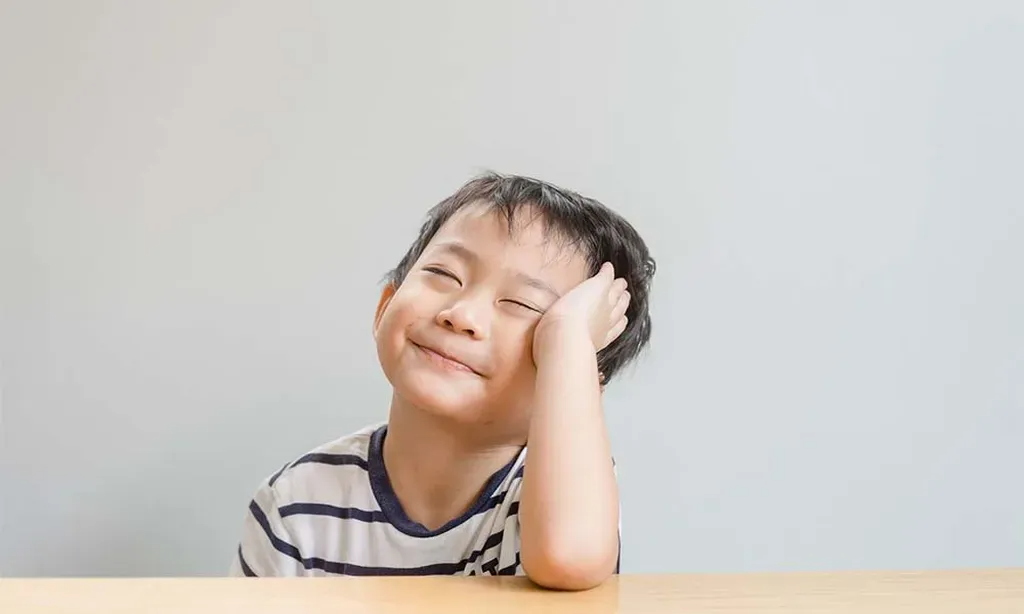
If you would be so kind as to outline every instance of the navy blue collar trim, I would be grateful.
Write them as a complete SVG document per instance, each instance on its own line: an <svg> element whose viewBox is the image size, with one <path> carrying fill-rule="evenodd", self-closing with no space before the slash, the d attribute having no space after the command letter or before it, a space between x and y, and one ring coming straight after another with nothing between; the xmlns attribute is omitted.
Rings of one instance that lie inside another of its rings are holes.
<svg viewBox="0 0 1024 614"><path fill-rule="evenodd" d="M431 530L409 518L403 509L391 485L383 459L383 449L387 428L386 423L371 434L368 452L368 469L371 488L376 499L389 523L402 532L413 537L433 537L444 533L460 525L486 508L491 497L510 473L516 462L516 457L489 478L476 502L463 514L435 530Z"/></svg>

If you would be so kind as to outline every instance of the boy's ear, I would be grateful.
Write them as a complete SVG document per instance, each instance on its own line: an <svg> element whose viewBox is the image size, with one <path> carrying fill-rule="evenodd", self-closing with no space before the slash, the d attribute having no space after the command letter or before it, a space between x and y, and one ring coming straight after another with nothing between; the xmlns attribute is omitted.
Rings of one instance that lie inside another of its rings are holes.
<svg viewBox="0 0 1024 614"><path fill-rule="evenodd" d="M380 324L387 307L396 293L397 289L394 284L389 282L385 286L382 291L376 311L373 324L373 334L375 339L376 339Z"/></svg>

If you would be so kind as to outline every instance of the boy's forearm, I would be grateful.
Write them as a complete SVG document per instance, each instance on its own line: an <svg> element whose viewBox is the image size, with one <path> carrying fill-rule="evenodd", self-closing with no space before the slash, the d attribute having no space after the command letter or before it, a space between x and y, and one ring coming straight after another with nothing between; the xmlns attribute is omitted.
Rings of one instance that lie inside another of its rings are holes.
<svg viewBox="0 0 1024 614"><path fill-rule="evenodd" d="M559 335L538 363L536 402L531 421L520 505L521 551L524 569L539 584L566 589L585 589L599 584L614 572L618 554L618 493L609 443L602 412L599 376L592 344L584 333Z"/></svg>

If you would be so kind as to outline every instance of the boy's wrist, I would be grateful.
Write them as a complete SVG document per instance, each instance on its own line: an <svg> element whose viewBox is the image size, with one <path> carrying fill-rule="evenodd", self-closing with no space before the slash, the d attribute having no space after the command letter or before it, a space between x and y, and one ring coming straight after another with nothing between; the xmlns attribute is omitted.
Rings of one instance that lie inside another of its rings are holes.
<svg viewBox="0 0 1024 614"><path fill-rule="evenodd" d="M585 323L578 323L571 320L549 322L536 331L533 348L534 360L538 366L545 362L552 360L560 361L574 354L585 356L596 357L596 350L593 343L590 332Z"/></svg>

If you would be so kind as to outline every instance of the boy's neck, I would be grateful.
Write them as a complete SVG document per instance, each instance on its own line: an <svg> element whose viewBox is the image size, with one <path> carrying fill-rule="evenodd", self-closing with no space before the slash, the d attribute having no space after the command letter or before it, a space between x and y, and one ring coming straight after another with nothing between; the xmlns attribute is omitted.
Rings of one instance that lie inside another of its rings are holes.
<svg viewBox="0 0 1024 614"><path fill-rule="evenodd" d="M396 395L392 402L387 435L384 441L383 458L391 486L409 519L433 530L462 515L478 500L483 487L491 476L514 459L520 452L524 443L505 443L476 440L471 430L413 407Z"/></svg>

